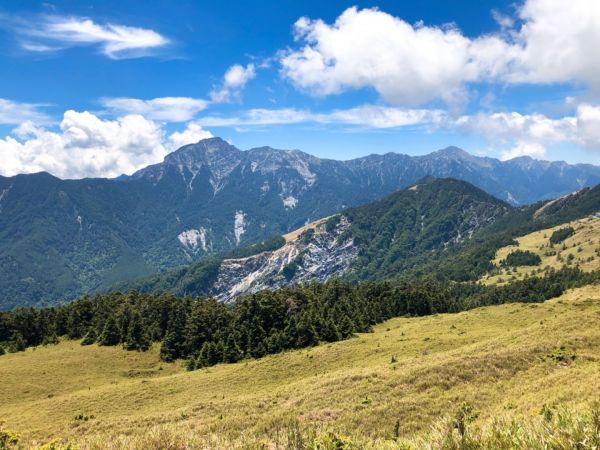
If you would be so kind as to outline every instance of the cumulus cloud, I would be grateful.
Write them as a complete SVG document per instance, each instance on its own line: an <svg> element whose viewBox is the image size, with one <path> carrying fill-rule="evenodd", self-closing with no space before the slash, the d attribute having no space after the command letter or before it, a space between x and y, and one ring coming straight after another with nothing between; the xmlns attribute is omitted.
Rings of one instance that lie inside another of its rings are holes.
<svg viewBox="0 0 600 450"><path fill-rule="evenodd" d="M467 95L466 87L473 82L510 83L584 83L594 88L600 88L600 60L597 56L597 44L600 40L600 3L596 0L577 0L566 2L551 0L526 0L514 18L495 12L495 17L500 26L498 33L471 38L464 35L454 26L427 26L423 23L411 24L377 9L348 8L331 24L303 17L295 23L294 32L298 47L282 53L280 60L282 75L299 88L315 95L337 94L351 89L372 88L387 102L398 105L415 105L441 99L451 105L463 101Z"/></svg>
<svg viewBox="0 0 600 450"><path fill-rule="evenodd" d="M518 156L528 155L537 158L542 158L545 154L545 147L549 145L566 142L596 150L600 149L600 106L584 103L577 105L574 115L556 118L551 118L541 114L522 114L515 112L505 113L478 114L471 116L464 116L448 125L463 131L482 136L495 145L503 146L512 145L510 149L502 152L502 158L507 159Z"/></svg>
<svg viewBox="0 0 600 450"><path fill-rule="evenodd" d="M488 114L482 113L470 116L463 116L455 122L456 126L466 131L482 135L493 141L527 140L548 143L572 140L578 135L578 123L576 117L566 117L553 119L541 114L524 115L517 112L502 112Z"/></svg>
<svg viewBox="0 0 600 450"><path fill-rule="evenodd" d="M387 101L397 104L416 104L436 98L452 99L462 94L462 84L465 79L474 79L476 74L466 72L470 41L457 30L413 25L376 9L359 9L352 7L343 12L331 26L320 20L311 20L305 17L298 20L294 26L296 40L305 44L302 48L285 54L281 60L283 75L300 88L316 95L336 94L349 89L372 87Z"/></svg>
<svg viewBox="0 0 600 450"><path fill-rule="evenodd" d="M600 88L600 60L597 53L597 47L600 40L600 2L593 0L572 0L567 2L551 0L527 0L519 10L519 16L523 24L516 34L513 47L517 49L507 60L506 81L514 83L565 83L576 82L584 83L595 89Z"/></svg>
<svg viewBox="0 0 600 450"><path fill-rule="evenodd" d="M203 139L211 138L214 135L209 131L204 129L200 124L193 122L187 124L186 128L180 132L176 132L172 133L169 137L170 147L173 149L177 149L183 146L191 143L195 143Z"/></svg>
<svg viewBox="0 0 600 450"><path fill-rule="evenodd" d="M136 114L127 115L113 120L104 120L88 112L78 112L71 110L65 112L58 131L53 131L37 126L31 122L25 122L13 131L12 135L0 140L0 175L11 176L21 173L30 173L45 171L62 178L103 177L114 177L123 174L130 174L141 168L161 161L168 152L181 146L212 136L210 132L204 130L197 124L191 123L181 132L176 132L167 137L162 127L153 121Z"/></svg>
<svg viewBox="0 0 600 450"><path fill-rule="evenodd" d="M600 149L600 106L598 106L587 104L580 104L577 109L577 121L579 132L579 141L584 145L591 148Z"/></svg>
<svg viewBox="0 0 600 450"><path fill-rule="evenodd" d="M71 110L64 113L59 132L49 131L27 122L18 127L14 132L15 138L9 136L0 140L0 159L4 162L0 168L4 176L42 171L47 171L59 177L69 178L117 176L123 173L130 173L143 166L160 161L166 153L163 144L163 130L153 122L139 115L129 115L113 120L103 120L88 112L78 112Z"/></svg>
<svg viewBox="0 0 600 450"><path fill-rule="evenodd" d="M149 55L153 51L170 43L169 39L154 30L111 23L99 24L88 18L73 16L52 16L40 16L34 23L20 18L8 18L4 16L3 25L11 29L20 37L22 48L27 51L40 52L50 52L78 45L94 45L99 47L102 54L112 59L132 58Z"/></svg>
<svg viewBox="0 0 600 450"><path fill-rule="evenodd" d="M42 124L51 122L51 118L39 109L46 105L44 105L11 101L6 99L0 98L0 125L16 125L28 121L39 124Z"/></svg>
<svg viewBox="0 0 600 450"><path fill-rule="evenodd" d="M164 97L147 100L132 98L117 97L119 98L105 98L101 99L102 105L114 114L118 115L129 114L140 114L149 119L168 122L178 122L189 121L199 112L203 110L208 106L208 102L205 100L187 97Z"/></svg>
<svg viewBox="0 0 600 450"><path fill-rule="evenodd" d="M508 150L503 151L500 156L500 159L504 161L524 156L528 156L537 159L544 159L546 155L546 149L541 144L535 143L519 142L516 146Z"/></svg>
<svg viewBox="0 0 600 450"><path fill-rule="evenodd" d="M256 77L256 72L254 64L250 63L246 67L236 64L230 67L226 72L221 86L212 90L209 95L213 101L219 103L228 102L238 97L247 83L247 82Z"/></svg>

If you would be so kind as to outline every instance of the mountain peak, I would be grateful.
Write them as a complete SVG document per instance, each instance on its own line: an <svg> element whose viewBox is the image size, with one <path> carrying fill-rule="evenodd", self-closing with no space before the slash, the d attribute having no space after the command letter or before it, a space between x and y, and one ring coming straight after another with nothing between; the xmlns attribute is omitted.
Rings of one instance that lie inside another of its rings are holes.
<svg viewBox="0 0 600 450"><path fill-rule="evenodd" d="M441 156L453 157L464 158L471 158L473 155L458 147L454 146L449 146L445 148L432 153L432 155Z"/></svg>
<svg viewBox="0 0 600 450"><path fill-rule="evenodd" d="M224 151L231 151L240 152L237 148L221 138L217 137L213 137L200 140L196 143L185 145L176 150L165 157L165 162L178 161L182 156L203 157L209 154L218 153Z"/></svg>

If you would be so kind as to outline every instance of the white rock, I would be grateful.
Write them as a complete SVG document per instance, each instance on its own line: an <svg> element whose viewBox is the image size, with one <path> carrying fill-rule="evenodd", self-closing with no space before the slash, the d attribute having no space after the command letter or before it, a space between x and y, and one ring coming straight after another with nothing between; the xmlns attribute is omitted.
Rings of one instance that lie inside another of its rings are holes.
<svg viewBox="0 0 600 450"><path fill-rule="evenodd" d="M239 210L240 211L236 211L234 218L234 233L236 241L236 245L240 243L241 237L245 232L245 219L246 215L243 211Z"/></svg>
<svg viewBox="0 0 600 450"><path fill-rule="evenodd" d="M198 229L193 229L187 230L179 234L177 237L181 244L187 249L193 252L193 253L197 253L201 248L205 253L207 251L206 234L206 229L202 227Z"/></svg>

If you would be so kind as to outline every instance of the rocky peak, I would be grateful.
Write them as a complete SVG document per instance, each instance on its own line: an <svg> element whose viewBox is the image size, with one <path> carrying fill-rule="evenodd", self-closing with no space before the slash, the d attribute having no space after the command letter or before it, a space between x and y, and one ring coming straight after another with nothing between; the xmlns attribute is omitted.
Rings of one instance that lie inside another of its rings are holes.
<svg viewBox="0 0 600 450"><path fill-rule="evenodd" d="M240 150L220 138L210 138L202 140L197 143L184 146L172 153L166 156L164 162L166 164L186 167L191 171L206 164L211 170L221 171L222 166L236 166L242 159Z"/></svg>
<svg viewBox="0 0 600 450"><path fill-rule="evenodd" d="M243 152L220 138L208 138L193 144L186 145L167 155L162 163L150 166L135 173L133 178L145 178L157 183L163 177L168 167L174 167L184 180L189 190L193 190L193 183L197 175L204 166L210 174L209 180L215 192L221 189L226 179L243 159Z"/></svg>
<svg viewBox="0 0 600 450"><path fill-rule="evenodd" d="M458 158L470 158L472 155L465 151L455 146L449 146L445 148L432 153L431 156L445 157Z"/></svg>

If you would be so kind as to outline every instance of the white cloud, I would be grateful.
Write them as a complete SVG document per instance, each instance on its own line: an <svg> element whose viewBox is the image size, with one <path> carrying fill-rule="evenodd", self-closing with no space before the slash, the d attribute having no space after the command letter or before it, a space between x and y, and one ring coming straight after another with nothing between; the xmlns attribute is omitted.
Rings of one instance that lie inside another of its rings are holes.
<svg viewBox="0 0 600 450"><path fill-rule="evenodd" d="M465 37L455 28L428 27L421 24L413 25L376 9L359 9L352 7L343 12L331 26L320 20L300 19L295 24L296 40L304 43L303 48L285 53L281 59L282 73L298 87L317 95L337 94L348 89L373 88L387 101L396 104L417 104L440 98L448 102L456 102L464 97L463 83L470 81L476 81L483 72L494 72L496 55L504 50L505 44L498 38L486 37L473 41ZM484 52L489 56L480 59L475 56Z"/></svg>
<svg viewBox="0 0 600 450"><path fill-rule="evenodd" d="M541 114L524 115L517 112L501 112L488 114L482 113L470 116L463 116L456 121L455 125L464 130L480 134L493 141L505 141L524 140L550 143L573 140L578 132L577 117L565 117L557 119L553 119Z"/></svg>
<svg viewBox="0 0 600 450"><path fill-rule="evenodd" d="M591 148L600 149L600 106L596 106L587 104L580 104L577 109L577 120L579 132L579 140L582 144Z"/></svg>
<svg viewBox="0 0 600 450"><path fill-rule="evenodd" d="M372 128L393 128L414 125L427 124L425 125L438 124L445 120L446 113L440 110L430 109L409 109L370 105L364 105L348 109L340 109L324 113L319 113L291 108L273 109L251 109L229 117L209 116L198 119L197 123L211 127L280 125L304 123L313 123L339 125L348 125Z"/></svg>
<svg viewBox="0 0 600 450"><path fill-rule="evenodd" d="M600 3L596 0L573 0L567 1L545 0L527 0L519 11L520 18L524 23L515 35L514 47L518 49L508 61L506 80L515 83L542 83L583 82L596 89L600 88L600 61L597 50L600 39Z"/></svg>
<svg viewBox="0 0 600 450"><path fill-rule="evenodd" d="M512 148L501 153L500 159L504 161L519 157L526 156L531 157L535 159L544 159L546 155L546 150L541 144L535 143L519 142L516 146Z"/></svg>
<svg viewBox="0 0 600 450"><path fill-rule="evenodd" d="M16 102L6 99L0 98L0 125L15 125L27 121L33 122L39 124L48 123L52 121L46 114L40 111L40 107L45 105Z"/></svg>
<svg viewBox="0 0 600 450"><path fill-rule="evenodd" d="M208 102L205 100L186 97L164 97L147 100L132 98L117 97L119 98L105 98L101 99L101 104L115 114L140 114L147 118L154 120L170 122L178 122L189 121L199 112L203 110L208 106Z"/></svg>
<svg viewBox="0 0 600 450"><path fill-rule="evenodd" d="M43 53L49 53L61 50L61 47L45 45L46 44L34 43L25 41L21 43L21 48L28 51L32 52Z"/></svg>
<svg viewBox="0 0 600 450"><path fill-rule="evenodd" d="M541 114L534 114L528 115L515 112L505 113L479 114L471 116L464 116L453 122L446 123L451 127L474 134L483 136L490 142L497 146L503 146L512 145L511 149L502 154L503 158L527 155L535 157L544 157L544 146L560 143L569 143L582 146L591 149L600 150L600 106L582 103L576 106L575 115L556 118L551 118Z"/></svg>
<svg viewBox="0 0 600 450"><path fill-rule="evenodd" d="M97 45L104 55L112 59L132 58L149 55L153 51L170 43L169 39L154 30L110 23L99 24L88 18L73 16L42 16L35 22L29 22L22 19L11 19L8 26L16 33L24 38L21 45L24 50L36 52L50 52L77 45Z"/></svg>
<svg viewBox="0 0 600 450"><path fill-rule="evenodd" d="M0 140L0 158L3 162L0 170L4 176L42 171L47 171L59 177L69 178L117 176L123 173L130 173L143 166L160 161L167 152L162 144L163 130L154 123L138 115L130 115L114 120L102 120L88 112L78 112L70 110L65 112L60 128L60 132L49 131L35 126L29 122L24 123L14 131L17 139L9 136Z"/></svg>
<svg viewBox="0 0 600 450"><path fill-rule="evenodd" d="M372 88L387 102L398 105L416 105L441 99L451 105L459 104L467 98L467 85L475 82L498 83L583 83L595 89L600 89L600 59L597 55L597 48L600 41L600 2L596 0L575 0L567 2L552 0L526 0L515 17L493 14L500 26L497 33L471 38L464 35L455 26L435 27L418 23L413 25L379 10L350 8L343 12L332 25L321 20L299 19L294 28L298 47L281 53L282 75L299 88L315 95L331 95L354 89Z"/></svg>
<svg viewBox="0 0 600 450"><path fill-rule="evenodd" d="M512 28L514 25L514 18L508 15L504 14L497 10L493 9L491 12L493 18L499 26L503 29Z"/></svg>
<svg viewBox="0 0 600 450"><path fill-rule="evenodd" d="M231 66L225 73L221 87L213 89L210 93L210 96L213 101L219 103L228 102L238 97L247 83L247 82L256 77L255 65L251 63L245 67L238 64Z"/></svg>
<svg viewBox="0 0 600 450"><path fill-rule="evenodd" d="M148 165L160 162L168 152L188 143L194 143L204 138L213 137L211 133L192 122L183 131L173 133L167 137L161 125L138 114L130 114L111 120L104 120L91 113L70 110L65 112L58 130L54 131L39 127L31 122L24 122L12 131L12 135L0 140L0 175L11 176L21 173L30 173L45 171L62 178L105 177L114 177L124 174L129 174Z"/></svg>
<svg viewBox="0 0 600 450"><path fill-rule="evenodd" d="M210 131L203 129L201 125L192 122L187 124L186 128L180 132L174 132L169 136L170 146L173 149L177 149L183 146L191 143L195 143L203 139L211 138L213 135Z"/></svg>
<svg viewBox="0 0 600 450"><path fill-rule="evenodd" d="M323 123L334 123L361 126L376 128L393 128L416 125L438 125L445 121L447 115L444 111L435 109L412 109L367 105L357 107L343 110L335 110L328 114L317 115L315 121Z"/></svg>

